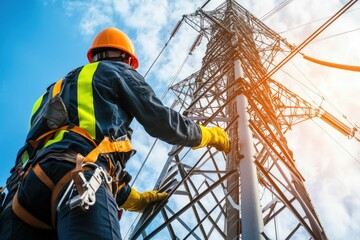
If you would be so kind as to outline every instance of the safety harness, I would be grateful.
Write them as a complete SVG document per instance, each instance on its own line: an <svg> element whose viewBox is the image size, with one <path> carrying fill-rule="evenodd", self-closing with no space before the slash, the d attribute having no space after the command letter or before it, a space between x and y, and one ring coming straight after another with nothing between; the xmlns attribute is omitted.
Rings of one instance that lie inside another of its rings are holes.
<svg viewBox="0 0 360 240"><path fill-rule="evenodd" d="M36 176L52 191L51 200L51 206L52 226L38 219L27 211L21 204L18 199L18 189L13 198L11 206L15 214L25 222L34 227L44 229L51 229L55 228L56 210L60 207L64 200L65 196L69 195L69 190L76 188L78 194L67 202L71 209L79 207L83 210L86 210L96 202L95 193L103 182L105 182L115 197L117 192L131 179L125 177L126 173L118 161L115 167L112 162L107 156L107 154L114 153L125 153L134 151L131 145L130 140L127 136L122 137L113 142L109 137L105 137L98 145L87 132L78 126L73 124L69 124L49 131L43 134L34 140L28 142L32 148L38 148L44 146L58 131L65 130L76 133L88 140L94 147L85 157L80 154L75 155L67 154L63 154L62 158L75 163L75 168L66 173L55 185L49 177L48 177L41 167L39 163L32 164L24 171L19 170L18 174L20 175L18 185L26 176L28 172L32 169ZM109 173L101 167L95 164L100 154L107 158L109 166ZM52 98L58 96L62 88L63 78L54 85L52 92ZM93 171L91 179L87 180L84 176L84 171ZM67 184L69 184L57 206L56 205L63 190ZM54 152L48 155L56 155Z"/></svg>

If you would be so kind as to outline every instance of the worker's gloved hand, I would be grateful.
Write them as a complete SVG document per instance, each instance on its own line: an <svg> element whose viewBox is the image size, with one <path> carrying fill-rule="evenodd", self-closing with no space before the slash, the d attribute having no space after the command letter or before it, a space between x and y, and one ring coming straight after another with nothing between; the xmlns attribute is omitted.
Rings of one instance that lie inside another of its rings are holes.
<svg viewBox="0 0 360 240"><path fill-rule="evenodd" d="M216 148L216 149L220 151L229 152L230 150L230 142L229 138L227 134L224 130L219 127L212 127L210 128L199 125L201 130L202 136L202 138L201 143L197 146L192 148L195 149L200 148L206 146L211 146Z"/></svg>
<svg viewBox="0 0 360 240"><path fill-rule="evenodd" d="M131 188L130 194L125 202L121 207L128 211L139 212L143 212L146 207L150 204L154 202L160 201L164 199L168 196L168 193L164 192L159 192L156 190L140 193L134 188Z"/></svg>

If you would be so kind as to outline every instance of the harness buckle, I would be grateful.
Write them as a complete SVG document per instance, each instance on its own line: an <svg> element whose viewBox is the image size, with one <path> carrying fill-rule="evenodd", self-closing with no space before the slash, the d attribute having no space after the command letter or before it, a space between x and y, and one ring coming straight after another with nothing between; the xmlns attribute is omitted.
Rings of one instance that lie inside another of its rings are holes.
<svg viewBox="0 0 360 240"><path fill-rule="evenodd" d="M78 172L77 175L81 182L81 186L75 186L75 182L72 180L69 185L58 205L56 210L59 210L62 203L64 199L70 192L70 190L74 191L75 187L78 189L78 194L70 199L66 203L70 208L71 210L76 209L80 209L84 211L88 210L90 206L94 205L96 201L96 193L100 187L103 182L109 185L112 181L112 177L107 175L106 171L103 168L91 163L83 164L83 167L87 165L95 166L95 169L90 179L87 181L85 177L83 172ZM71 196L72 194L68 195ZM80 189L77 188L80 187Z"/></svg>

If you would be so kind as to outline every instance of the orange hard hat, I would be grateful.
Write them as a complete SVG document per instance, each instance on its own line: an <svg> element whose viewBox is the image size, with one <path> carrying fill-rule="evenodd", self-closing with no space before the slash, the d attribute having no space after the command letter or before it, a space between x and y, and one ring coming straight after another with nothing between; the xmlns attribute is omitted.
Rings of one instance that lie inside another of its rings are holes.
<svg viewBox="0 0 360 240"><path fill-rule="evenodd" d="M94 49L101 48L113 48L121 50L127 53L131 56L132 60L131 65L134 69L138 68L139 65L138 60L135 54L135 50L133 44L130 39L125 33L121 31L116 28L108 28L103 30L96 36L90 49L88 50L87 55L89 62L93 62L92 56L92 52Z"/></svg>

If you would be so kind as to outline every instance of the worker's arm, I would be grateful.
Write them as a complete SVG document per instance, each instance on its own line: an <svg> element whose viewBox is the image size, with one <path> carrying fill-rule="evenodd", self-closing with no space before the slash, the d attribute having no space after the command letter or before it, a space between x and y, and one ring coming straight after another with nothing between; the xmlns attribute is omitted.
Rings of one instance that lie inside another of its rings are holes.
<svg viewBox="0 0 360 240"><path fill-rule="evenodd" d="M124 110L136 118L138 122L142 125L148 134L154 137L173 145L182 145L191 147L199 145L201 141L201 131L198 125L191 120L185 117L176 111L165 106L156 95L151 87L138 72L130 68L125 68L118 74L117 86L121 95L119 98L119 103Z"/></svg>
<svg viewBox="0 0 360 240"><path fill-rule="evenodd" d="M143 77L134 70L129 68L124 70L121 75L119 87L125 95L121 97L126 104L121 105L132 114L151 136L158 138L170 144L174 144L198 148L198 147L211 146L215 146L218 150L225 151L229 151L229 140L226 133L221 128L208 128L201 126L201 127L193 121L174 110L163 105L161 101L156 95L153 90L145 81Z"/></svg>

